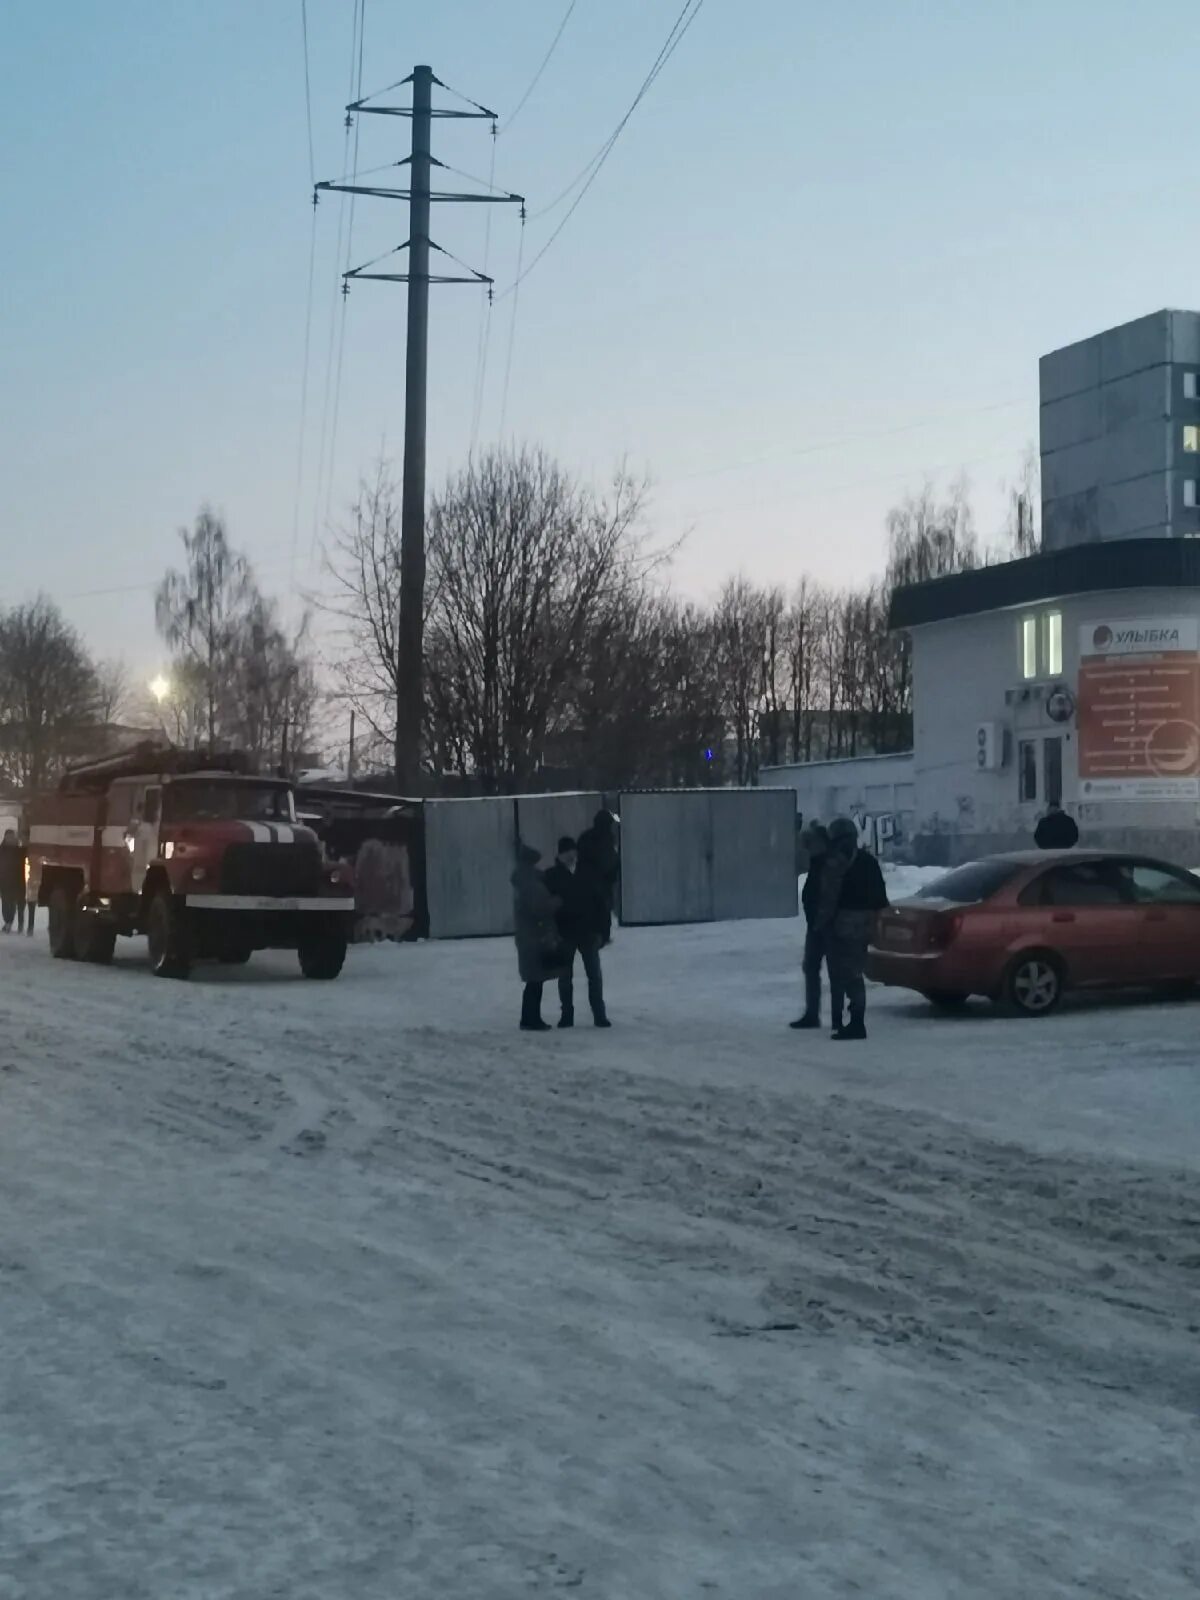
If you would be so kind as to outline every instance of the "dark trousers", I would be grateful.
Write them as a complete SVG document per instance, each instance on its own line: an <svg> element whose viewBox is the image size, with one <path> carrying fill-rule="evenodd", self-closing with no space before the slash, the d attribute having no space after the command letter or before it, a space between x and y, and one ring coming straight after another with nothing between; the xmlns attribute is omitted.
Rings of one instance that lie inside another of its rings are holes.
<svg viewBox="0 0 1200 1600"><path fill-rule="evenodd" d="M827 962L827 941L824 934L809 927L806 935L803 960L803 969L805 985L805 1015L812 1017L819 1017L821 1009L822 982L821 977L822 964ZM835 1006L833 1014L835 1022L840 1018L840 1011Z"/></svg>
<svg viewBox="0 0 1200 1600"><path fill-rule="evenodd" d="M868 939L858 934L840 934L835 930L829 941L828 954L831 994L835 1023L840 1020L842 1003L848 1003L850 1022L861 1023L865 1017L866 998L865 969L869 944Z"/></svg>
<svg viewBox="0 0 1200 1600"><path fill-rule="evenodd" d="M525 984L523 989L521 1021L523 1025L537 1022L541 1020L541 1009L543 989L543 982L531 982Z"/></svg>
<svg viewBox="0 0 1200 1600"><path fill-rule="evenodd" d="M37 901L31 900L24 903L23 914L19 909L18 916L18 927L24 926L27 932L33 934Z"/></svg>
<svg viewBox="0 0 1200 1600"><path fill-rule="evenodd" d="M598 1020L605 1017L605 1006L599 944L593 941L571 947L564 976L560 977L558 986L563 1018L573 1018L574 1012L573 974L576 950L581 958L587 981L588 998L593 1017Z"/></svg>
<svg viewBox="0 0 1200 1600"><path fill-rule="evenodd" d="M22 898L4 896L0 902L0 915L5 929L11 929L19 905L21 907L23 924L23 910L24 902Z"/></svg>

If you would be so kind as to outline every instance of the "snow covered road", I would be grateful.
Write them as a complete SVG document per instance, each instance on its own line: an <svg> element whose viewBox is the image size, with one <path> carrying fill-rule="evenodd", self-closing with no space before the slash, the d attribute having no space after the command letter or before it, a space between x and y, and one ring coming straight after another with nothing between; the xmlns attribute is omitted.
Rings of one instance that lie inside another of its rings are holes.
<svg viewBox="0 0 1200 1600"><path fill-rule="evenodd" d="M621 933L607 965L614 1031L518 1035L513 950L502 942L356 951L337 986L304 985L285 956L171 985L151 979L133 945L109 972L51 963L42 941L0 940L0 1026L11 1046L0 1073L0 1596L32 1600L492 1600L562 1591L607 1600L1037 1597L1192 1599L1200 1582L1200 1072L1197 1007L1089 1006L1034 1025L979 1014L944 1022L905 997L873 994L872 1039L858 1050L792 1034L798 926L774 923Z"/></svg>

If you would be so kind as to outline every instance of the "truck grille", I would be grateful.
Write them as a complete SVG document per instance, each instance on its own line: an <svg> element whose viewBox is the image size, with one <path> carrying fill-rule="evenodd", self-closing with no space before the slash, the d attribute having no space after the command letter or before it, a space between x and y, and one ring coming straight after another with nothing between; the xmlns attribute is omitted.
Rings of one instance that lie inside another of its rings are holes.
<svg viewBox="0 0 1200 1600"><path fill-rule="evenodd" d="M229 894L271 896L312 896L320 891L320 856L315 844L243 843L230 845L223 855L220 882L221 892Z"/></svg>

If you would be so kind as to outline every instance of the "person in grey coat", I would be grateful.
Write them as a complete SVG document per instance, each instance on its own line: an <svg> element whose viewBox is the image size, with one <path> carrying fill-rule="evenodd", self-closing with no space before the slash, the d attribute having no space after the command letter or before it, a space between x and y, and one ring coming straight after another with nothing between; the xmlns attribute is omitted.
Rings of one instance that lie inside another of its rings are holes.
<svg viewBox="0 0 1200 1600"><path fill-rule="evenodd" d="M561 944L556 919L559 902L547 887L538 866L541 853L531 846L519 842L516 854L516 864L510 878L513 889L514 926L520 977L524 985L520 1028L525 1031L548 1031L549 1025L540 1016L544 982L562 975Z"/></svg>
<svg viewBox="0 0 1200 1600"><path fill-rule="evenodd" d="M805 1010L801 1017L789 1024L795 1030L814 1030L820 1027L822 981L821 974L822 964L828 962L828 939L825 931L817 926L821 903L821 883L829 849L829 834L820 822L813 820L798 835L806 866L801 901L806 923L803 969L805 985ZM840 1001L834 1013L834 1026L840 1026L842 1006Z"/></svg>
<svg viewBox="0 0 1200 1600"><path fill-rule="evenodd" d="M865 967L870 941L879 912L889 904L882 872L874 855L858 846L858 829L852 818L838 817L830 824L828 852L822 870L817 926L826 939L835 1027L833 1037L838 1040L866 1040L865 1017L866 996ZM842 1003L849 1003L849 1021L842 1020Z"/></svg>

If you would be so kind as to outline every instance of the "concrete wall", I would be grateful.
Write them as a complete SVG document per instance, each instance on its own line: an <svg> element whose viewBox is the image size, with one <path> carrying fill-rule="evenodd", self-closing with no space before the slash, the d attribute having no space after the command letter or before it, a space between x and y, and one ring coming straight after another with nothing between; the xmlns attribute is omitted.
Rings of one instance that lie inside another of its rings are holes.
<svg viewBox="0 0 1200 1600"><path fill-rule="evenodd" d="M893 816L896 830L889 852L900 857L908 852L916 810L915 778L916 762L912 752L763 768L759 780L762 787L789 788L795 791L797 813L806 820L830 821L836 815L867 817Z"/></svg>
<svg viewBox="0 0 1200 1600"><path fill-rule="evenodd" d="M1050 550L1081 542L1134 537L1169 536L1200 531L1200 511L1184 507L1183 480L1200 477L1200 455L1183 453L1183 425L1200 421L1200 403L1183 398L1184 371L1200 369L1200 314L1164 310L1044 356L1040 362L1043 543Z"/></svg>
<svg viewBox="0 0 1200 1600"><path fill-rule="evenodd" d="M1080 804L1075 719L1058 725L1046 713L1045 681L1026 685L1021 674L1021 625L1024 616L1055 608L1063 615L1063 672L1055 681L1075 691L1078 681L1080 624L1095 620L1200 614L1200 591L1172 589L1117 592L1049 601L1027 611L996 612L926 625L913 632L915 782L916 794L912 849L917 862L954 863L996 850L1027 848L1046 801L1040 787L1037 802L1020 801L1016 753L1019 740L1062 736L1064 803L1076 818L1086 841L1097 846L1144 849L1192 865L1200 864L1200 812L1195 804L1108 801ZM999 724L1007 746L1007 759L997 771L980 771L977 764L977 728L986 721Z"/></svg>
<svg viewBox="0 0 1200 1600"><path fill-rule="evenodd" d="M795 856L795 808L791 793L759 789L631 793L620 796L622 868L622 920L633 925L794 916L797 911Z"/></svg>

